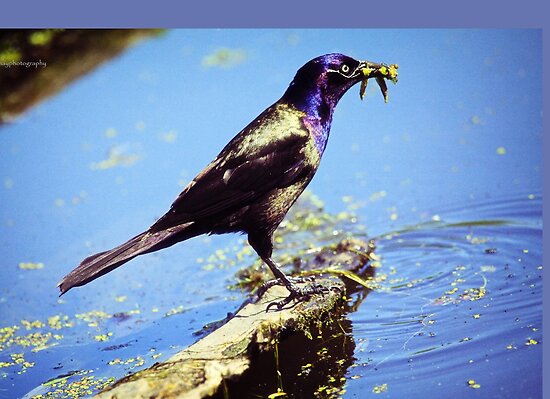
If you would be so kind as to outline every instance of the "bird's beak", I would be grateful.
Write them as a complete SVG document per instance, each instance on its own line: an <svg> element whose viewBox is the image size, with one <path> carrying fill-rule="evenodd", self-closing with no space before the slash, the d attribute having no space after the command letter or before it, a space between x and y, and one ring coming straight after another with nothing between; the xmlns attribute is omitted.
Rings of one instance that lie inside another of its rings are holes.
<svg viewBox="0 0 550 399"><path fill-rule="evenodd" d="M355 70L353 74L362 80L360 91L360 98L363 99L365 95L368 79L375 78L382 92L385 102L388 102L388 91L385 79L390 80L394 83L397 83L398 69L398 64L393 64L389 65L381 63L376 63L368 61L361 61L357 68Z"/></svg>

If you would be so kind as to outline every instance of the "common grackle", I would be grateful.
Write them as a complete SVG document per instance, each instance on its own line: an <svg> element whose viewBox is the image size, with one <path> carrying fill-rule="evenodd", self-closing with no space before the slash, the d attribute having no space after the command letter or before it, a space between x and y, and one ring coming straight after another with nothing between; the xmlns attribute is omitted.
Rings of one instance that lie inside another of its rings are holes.
<svg viewBox="0 0 550 399"><path fill-rule="evenodd" d="M280 99L264 111L230 141L213 161L193 179L172 204L170 210L144 232L115 248L86 258L58 284L62 295L74 286L84 285L118 267L137 256L165 248L198 235L237 232L247 233L249 243L271 270L279 283L284 285L291 294L285 299L271 304L279 309L293 300L305 299L318 290L314 284L300 289L295 280L287 277L272 259L272 235L290 208L314 176L327 143L334 109L343 94L356 83L362 82L361 97L368 78L375 78L385 97L387 90L384 79L396 80L396 65L388 65L356 60L345 55L334 53L315 58L300 68L286 91Z"/></svg>

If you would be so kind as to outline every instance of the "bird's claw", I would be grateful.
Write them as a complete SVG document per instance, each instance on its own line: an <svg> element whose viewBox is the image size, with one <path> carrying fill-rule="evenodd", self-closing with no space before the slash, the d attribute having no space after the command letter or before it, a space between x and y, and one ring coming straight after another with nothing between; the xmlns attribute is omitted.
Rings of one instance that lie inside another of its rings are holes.
<svg viewBox="0 0 550 399"><path fill-rule="evenodd" d="M266 308L266 314L272 307L276 307L278 312L280 310L294 299L297 295L292 292L289 296L282 300L278 301L274 301L268 304ZM309 299L309 295L308 297L303 298L304 301Z"/></svg>
<svg viewBox="0 0 550 399"><path fill-rule="evenodd" d="M310 299L312 295L317 294L322 294L328 292L331 288L317 284L311 284L303 288L299 288L292 284L293 285L285 287L291 292L288 296L282 300L278 301L274 301L268 304L266 308L266 313L272 308L276 308L276 310L281 310L285 306L295 300L298 302L306 301ZM313 281L313 278L307 278L307 281ZM275 283L270 285L272 286L277 284L278 280L275 280Z"/></svg>
<svg viewBox="0 0 550 399"><path fill-rule="evenodd" d="M274 279L264 283L258 288L257 293L257 298L261 298L268 289L276 285L283 285L287 287L288 290L292 292L288 285L285 282L278 279ZM315 280L313 276L307 277L287 277L288 281L291 285L300 284L311 282ZM298 288L293 287L296 289Z"/></svg>

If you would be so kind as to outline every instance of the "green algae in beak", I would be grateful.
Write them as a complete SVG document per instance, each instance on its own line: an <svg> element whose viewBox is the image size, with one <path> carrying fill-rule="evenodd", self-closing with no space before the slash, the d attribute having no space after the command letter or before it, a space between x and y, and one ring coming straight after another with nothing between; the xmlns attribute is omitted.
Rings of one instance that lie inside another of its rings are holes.
<svg viewBox="0 0 550 399"><path fill-rule="evenodd" d="M386 85L385 80L391 80L394 84L397 83L398 69L398 65L394 64L388 65L384 64L375 65L374 69L368 66L362 69L362 71L364 78L362 81L360 89L360 97L363 101L369 78L374 77L379 85L381 91L384 98L385 103L389 102L388 101L388 90Z"/></svg>
<svg viewBox="0 0 550 399"><path fill-rule="evenodd" d="M366 67L361 70L363 74L364 78L365 79L361 82L360 93L360 99L363 100L365 95L365 93L370 75L373 71L374 70L368 67Z"/></svg>
<svg viewBox="0 0 550 399"><path fill-rule="evenodd" d="M367 78L368 78L373 71L374 70L368 67L366 67L362 69L362 72L366 79Z"/></svg>
<svg viewBox="0 0 550 399"><path fill-rule="evenodd" d="M397 69L398 71L398 66L397 64L393 64L388 67L388 77L394 84L397 83L397 78L398 74Z"/></svg>

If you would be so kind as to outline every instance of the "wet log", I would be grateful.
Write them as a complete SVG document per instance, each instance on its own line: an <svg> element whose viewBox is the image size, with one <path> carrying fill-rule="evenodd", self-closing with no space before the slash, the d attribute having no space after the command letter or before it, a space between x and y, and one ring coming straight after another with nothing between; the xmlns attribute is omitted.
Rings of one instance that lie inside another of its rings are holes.
<svg viewBox="0 0 550 399"><path fill-rule="evenodd" d="M283 388L276 378L280 375L279 346L286 343L294 358L300 358L306 366L312 364L304 354L315 353L315 340L324 343L332 341L336 349L334 357L324 355L325 360L330 359L329 364L323 367L335 375L344 374L353 352L353 341L346 338L339 316L347 305L345 297L351 286L335 276L360 271L373 270L367 266L374 245L356 240L345 240L334 248L326 248L306 263L302 274L312 274L321 269L333 271L316 276L315 283L327 288L325 293L313 295L309 300L298 303L291 303L280 310L266 310L268 304L286 297L289 293L283 286L274 286L267 290L260 300L247 300L234 315L230 315L221 326L194 344L178 353L166 361L121 379L95 397L100 399L147 398L180 398L241 397L228 394L228 386L241 379L248 386L260 383L256 376L267 376L272 382L271 386L263 387L263 396L270 392L272 398L284 395ZM293 373L297 374L304 368L294 361L290 365L299 368ZM343 273L333 273L339 269ZM351 280L352 286L358 282ZM232 392L240 390L232 387Z"/></svg>

